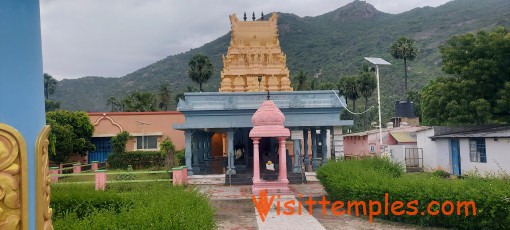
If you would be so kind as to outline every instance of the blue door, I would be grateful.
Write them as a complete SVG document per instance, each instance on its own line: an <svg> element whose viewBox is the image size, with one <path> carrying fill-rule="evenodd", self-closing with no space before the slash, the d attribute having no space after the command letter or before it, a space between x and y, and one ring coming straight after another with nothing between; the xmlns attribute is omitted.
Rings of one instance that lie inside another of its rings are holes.
<svg viewBox="0 0 510 230"><path fill-rule="evenodd" d="M112 151L111 145L110 143L111 137L98 137L94 138L91 138L91 143L95 145L96 149L88 154L88 162L96 161L101 162L106 162L106 160L108 156Z"/></svg>
<svg viewBox="0 0 510 230"><path fill-rule="evenodd" d="M457 139L452 139L450 140L451 148L451 156L452 170L452 174L457 175L461 175L460 155L459 144L459 140Z"/></svg>

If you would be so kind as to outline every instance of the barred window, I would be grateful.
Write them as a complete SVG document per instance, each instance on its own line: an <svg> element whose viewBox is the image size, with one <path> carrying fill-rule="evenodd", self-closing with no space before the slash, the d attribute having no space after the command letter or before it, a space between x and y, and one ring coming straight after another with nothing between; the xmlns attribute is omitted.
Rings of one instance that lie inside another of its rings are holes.
<svg viewBox="0 0 510 230"><path fill-rule="evenodd" d="M486 148L485 139L483 138L474 138L469 140L470 154L470 161L473 162L477 162L486 163Z"/></svg>
<svg viewBox="0 0 510 230"><path fill-rule="evenodd" d="M141 136L137 136L136 147L138 150L145 149L150 149L155 150L153 149L158 149L158 143L157 145L158 136L144 136L142 141L142 137Z"/></svg>

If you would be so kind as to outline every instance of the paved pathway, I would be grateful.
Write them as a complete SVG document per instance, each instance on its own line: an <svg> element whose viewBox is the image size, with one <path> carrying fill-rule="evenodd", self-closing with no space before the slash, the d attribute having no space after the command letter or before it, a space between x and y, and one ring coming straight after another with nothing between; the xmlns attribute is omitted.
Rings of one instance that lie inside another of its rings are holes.
<svg viewBox="0 0 510 230"><path fill-rule="evenodd" d="M233 229L231 230L252 229L333 229L348 230L361 229L365 230L374 229L391 229L395 230L408 229L414 229L418 230L431 228L427 228L375 219L371 224L366 217L355 217L346 215L340 216L333 215L329 211L327 215L323 215L321 205L315 205L311 216L304 206L302 215L293 215L287 216L282 214L278 215L276 209L276 201L280 200L282 207L285 201L294 200L296 205L298 196L300 194L307 198L311 195L317 202L323 195L327 195L320 183L316 182L310 182L306 184L289 185L292 195L281 196L279 200L275 196L275 199L263 223L252 200L251 189L250 185L236 186L210 185L198 185L197 188L210 197L212 206L216 209L216 218L218 225L218 229Z"/></svg>

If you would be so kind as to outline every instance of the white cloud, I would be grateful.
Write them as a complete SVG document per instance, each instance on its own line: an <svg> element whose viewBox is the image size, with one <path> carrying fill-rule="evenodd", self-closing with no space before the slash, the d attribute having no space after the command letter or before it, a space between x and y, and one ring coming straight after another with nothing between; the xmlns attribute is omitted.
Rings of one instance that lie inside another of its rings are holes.
<svg viewBox="0 0 510 230"><path fill-rule="evenodd" d="M41 18L44 66L44 71L51 74L58 79L91 76L120 77L161 59L167 56L187 51L192 48L196 48L230 31L229 14L236 13L240 19L244 11L251 19L251 13L255 12L257 19L262 11L266 13L277 11L296 14L300 16L316 16L336 9L350 2L350 0L324 0L319 2L312 0L295 1L291 0L269 1L271 0L245 1L226 0L220 1L190 0L186 1L170 0L108 0L41 0ZM382 12L397 13L406 11L415 7L426 5L420 0L401 0L395 1L367 0ZM449 0L430 0L425 4L433 6L439 5Z"/></svg>

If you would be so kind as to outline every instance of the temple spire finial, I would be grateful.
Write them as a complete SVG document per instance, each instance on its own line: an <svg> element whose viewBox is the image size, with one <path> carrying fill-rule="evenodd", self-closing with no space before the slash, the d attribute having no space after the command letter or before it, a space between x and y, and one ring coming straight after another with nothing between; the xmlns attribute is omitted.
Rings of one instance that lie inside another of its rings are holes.
<svg viewBox="0 0 510 230"><path fill-rule="evenodd" d="M252 19L254 22L256 18L255 17L255 13L253 11L252 15Z"/></svg>
<svg viewBox="0 0 510 230"><path fill-rule="evenodd" d="M245 22L247 19L246 12L244 12L244 17L243 18Z"/></svg>
<svg viewBox="0 0 510 230"><path fill-rule="evenodd" d="M264 18L264 15L262 11L261 15L261 19L263 22Z"/></svg>
<svg viewBox="0 0 510 230"><path fill-rule="evenodd" d="M267 94L267 100L270 100L270 91L268 89Z"/></svg>

